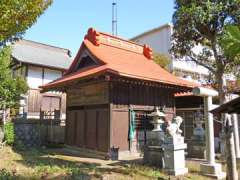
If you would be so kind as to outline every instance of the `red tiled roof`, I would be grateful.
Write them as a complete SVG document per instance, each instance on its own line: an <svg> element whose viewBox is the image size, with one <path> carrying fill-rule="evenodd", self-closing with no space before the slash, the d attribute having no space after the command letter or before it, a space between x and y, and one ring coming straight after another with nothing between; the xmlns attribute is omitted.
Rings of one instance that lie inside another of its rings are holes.
<svg viewBox="0 0 240 180"><path fill-rule="evenodd" d="M98 32L91 28L90 28L75 59L66 74L61 78L57 80L47 84L42 87L47 89L53 87L60 86L64 83L75 80L90 76L98 73L111 72L119 75L120 76L163 83L168 84L191 88L197 86L195 83L189 82L176 77L161 67L152 60L152 50L147 45L142 46L130 41L125 40L105 33ZM81 53L84 48L87 48L90 52L97 60L101 61L103 65L96 66L83 70L72 73L73 69L77 63L79 59Z"/></svg>

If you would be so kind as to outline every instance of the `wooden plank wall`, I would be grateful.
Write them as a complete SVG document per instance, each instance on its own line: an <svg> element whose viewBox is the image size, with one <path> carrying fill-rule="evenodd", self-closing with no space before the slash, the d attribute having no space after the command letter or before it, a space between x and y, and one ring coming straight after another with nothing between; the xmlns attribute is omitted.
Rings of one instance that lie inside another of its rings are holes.
<svg viewBox="0 0 240 180"><path fill-rule="evenodd" d="M130 108L136 111L144 111L149 114L155 107L163 107L166 114L166 119L171 121L175 113L174 96L174 91L171 89L162 87L146 86L139 84L133 84L118 82L111 82L110 87L110 92L111 112L112 113L111 118L111 146L118 147L120 151L125 151L131 149L128 137L129 125L129 110ZM146 141L142 136L136 137L135 141L137 142L136 146L139 146ZM137 130L137 134L141 135L141 130Z"/></svg>
<svg viewBox="0 0 240 180"><path fill-rule="evenodd" d="M111 88L110 98L113 105L113 109L128 109L131 107L136 109L136 110L140 109L145 110L143 109L150 110L157 106L158 107L164 107L167 115L169 116L168 118L170 119L175 111L174 98L174 91L170 89L162 87L145 86L137 84L131 84L116 82L112 82L110 86Z"/></svg>
<svg viewBox="0 0 240 180"><path fill-rule="evenodd" d="M43 96L56 97L60 97L61 99L60 103L61 111L62 113L66 113L66 94L61 94L45 93L40 93L40 90L38 89L32 89L28 90L28 105L27 110L28 108L28 113L39 113L42 103Z"/></svg>
<svg viewBox="0 0 240 180"><path fill-rule="evenodd" d="M108 152L109 148L109 114L109 110L108 108L92 106L87 106L85 107L69 107L67 111L66 128L66 143L72 146L74 146L96 150L104 152Z"/></svg>
<svg viewBox="0 0 240 180"><path fill-rule="evenodd" d="M111 125L112 129L111 132L112 132L111 137L112 135L111 147L119 148L120 151L129 150L128 132L129 130L129 111L127 110L121 109L123 110L113 110L112 113L112 118Z"/></svg>

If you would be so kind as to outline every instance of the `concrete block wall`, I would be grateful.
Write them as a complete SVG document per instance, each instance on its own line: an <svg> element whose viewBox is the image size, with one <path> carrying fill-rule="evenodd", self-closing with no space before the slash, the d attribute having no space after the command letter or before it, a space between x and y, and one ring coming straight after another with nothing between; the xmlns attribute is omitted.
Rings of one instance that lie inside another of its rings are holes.
<svg viewBox="0 0 240 180"><path fill-rule="evenodd" d="M35 119L30 119L24 120L20 119L22 120L14 120L15 142L26 146L27 147L40 146L49 143L49 142L54 143L64 143L65 131L65 126L55 125L51 125Z"/></svg>

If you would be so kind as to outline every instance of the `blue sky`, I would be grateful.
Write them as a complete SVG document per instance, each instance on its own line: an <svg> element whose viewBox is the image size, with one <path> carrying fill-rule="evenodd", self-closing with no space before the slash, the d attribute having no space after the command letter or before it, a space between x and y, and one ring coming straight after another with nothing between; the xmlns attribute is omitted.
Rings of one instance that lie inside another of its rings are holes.
<svg viewBox="0 0 240 180"><path fill-rule="evenodd" d="M112 0L54 0L54 2L30 29L25 34L24 38L27 39L70 49L73 55L74 57L78 49L88 28L93 27L100 31L111 33L112 25L111 27L112 13ZM118 8L118 35L125 38L130 38L147 30L154 28L171 21L174 8L174 0L117 0Z"/></svg>

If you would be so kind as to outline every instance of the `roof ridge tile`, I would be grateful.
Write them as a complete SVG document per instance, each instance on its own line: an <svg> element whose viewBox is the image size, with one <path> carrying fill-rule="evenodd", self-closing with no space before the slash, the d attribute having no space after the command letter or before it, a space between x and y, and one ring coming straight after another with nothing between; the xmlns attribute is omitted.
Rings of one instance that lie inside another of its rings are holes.
<svg viewBox="0 0 240 180"><path fill-rule="evenodd" d="M151 59L152 59L152 49L147 45L142 46L142 45L137 44L134 42L120 38L120 37L115 36L105 33L96 31L94 28L89 28L87 33L84 38L85 39L89 40L90 42L96 46L100 46L100 44L102 44L125 50L133 52L139 54L143 54L146 58Z"/></svg>

